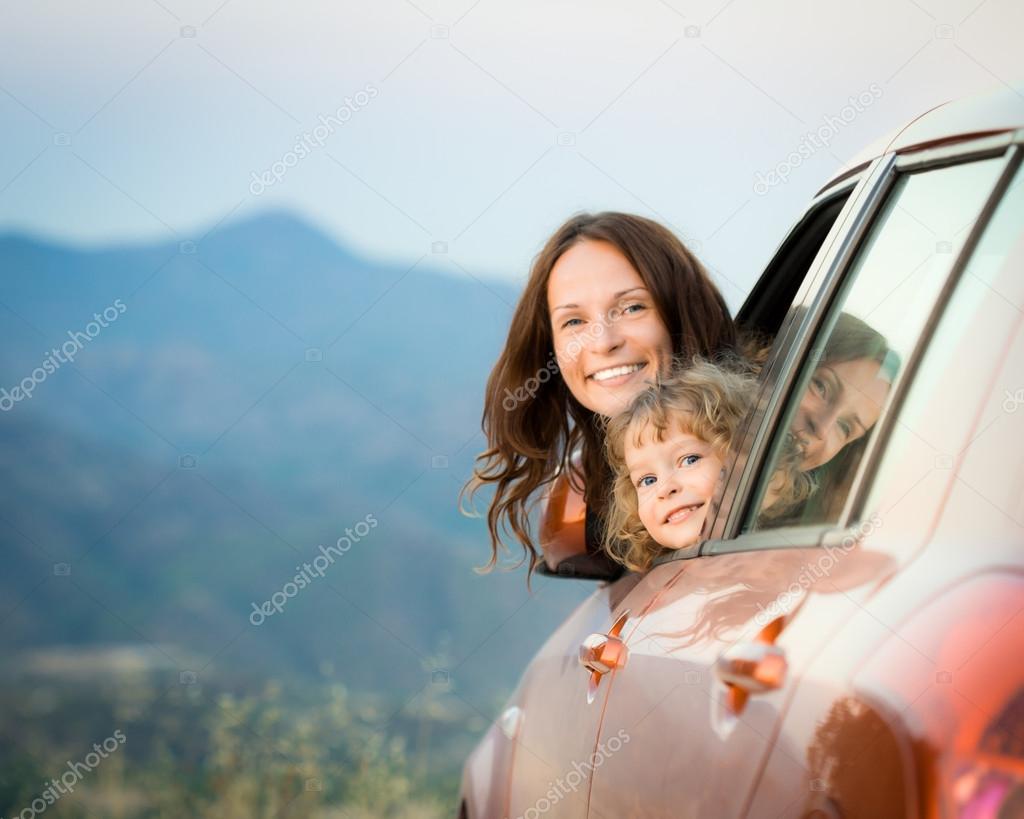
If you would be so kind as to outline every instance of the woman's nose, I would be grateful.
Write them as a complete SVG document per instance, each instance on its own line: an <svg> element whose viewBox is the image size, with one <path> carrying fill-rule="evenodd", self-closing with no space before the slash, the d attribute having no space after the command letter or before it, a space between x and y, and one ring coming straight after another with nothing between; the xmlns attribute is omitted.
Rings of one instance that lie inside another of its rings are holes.
<svg viewBox="0 0 1024 819"><path fill-rule="evenodd" d="M826 438L835 427L838 419L839 407L823 403L818 407L807 413L805 421L807 430L812 437L820 440Z"/></svg>
<svg viewBox="0 0 1024 819"><path fill-rule="evenodd" d="M594 338L592 346L593 351L605 353L612 352L622 346L624 339L619 329L615 326L615 322L603 321L593 325L593 334Z"/></svg>
<svg viewBox="0 0 1024 819"><path fill-rule="evenodd" d="M812 437L817 439L820 438L819 423L815 413L808 413L805 418L805 424L804 424L806 432Z"/></svg>
<svg viewBox="0 0 1024 819"><path fill-rule="evenodd" d="M836 430L838 422L838 417L841 408L837 406L831 406L826 408L819 416L817 420L819 425L819 437L825 438L830 436Z"/></svg>

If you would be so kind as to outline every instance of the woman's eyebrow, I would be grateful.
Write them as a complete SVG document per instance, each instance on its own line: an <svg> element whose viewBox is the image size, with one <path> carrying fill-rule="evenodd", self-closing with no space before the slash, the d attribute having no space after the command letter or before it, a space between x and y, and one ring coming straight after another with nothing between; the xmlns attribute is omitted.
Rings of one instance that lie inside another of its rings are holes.
<svg viewBox="0 0 1024 819"><path fill-rule="evenodd" d="M634 287L615 293L612 299L618 299L627 294L634 291L641 290L647 291L645 287ZM573 303L561 305L552 308L551 312L553 313L559 310L566 309L572 309L579 308L580 305Z"/></svg>

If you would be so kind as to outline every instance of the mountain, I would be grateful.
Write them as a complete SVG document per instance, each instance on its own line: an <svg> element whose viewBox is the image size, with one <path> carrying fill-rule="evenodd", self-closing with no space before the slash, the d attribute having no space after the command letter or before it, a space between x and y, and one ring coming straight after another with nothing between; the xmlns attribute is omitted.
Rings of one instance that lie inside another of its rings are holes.
<svg viewBox="0 0 1024 819"><path fill-rule="evenodd" d="M463 697L487 710L511 688L531 654L592 585L540 579L528 596L522 572L479 576L471 570L489 556L485 523L459 515L456 496L484 442L479 432L484 383L504 340L517 290L463 270L440 253L398 264L363 259L289 213L273 212L214 229L202 241L81 249L10 234L0 236L2 280L0 339L0 525L5 570L0 577L0 631L6 656L137 644L184 671L252 677L331 674L352 686L408 696L442 668ZM298 589L289 585L302 566L345 536L347 545L323 572ZM284 605L256 625L254 611L277 592ZM23 381L32 395L5 401ZM65 362L44 361L67 345Z"/></svg>

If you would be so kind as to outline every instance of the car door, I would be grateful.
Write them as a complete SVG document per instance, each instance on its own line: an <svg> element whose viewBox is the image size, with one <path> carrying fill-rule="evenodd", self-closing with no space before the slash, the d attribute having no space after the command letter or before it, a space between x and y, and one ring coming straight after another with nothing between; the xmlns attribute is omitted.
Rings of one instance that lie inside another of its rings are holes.
<svg viewBox="0 0 1024 819"><path fill-rule="evenodd" d="M761 771L773 750L796 770L806 769L806 759L776 743L776 733L798 678L849 613L837 600L854 604L894 571L892 555L855 547L879 523L852 504L887 417L901 390L958 254L1006 168L1005 144L1001 151L946 165L898 168L893 156L878 159L863 177L793 301L762 377L762 392L721 496L719 511L697 555L682 555L653 569L650 575L670 574L664 594L639 618L626 643L628 661L611 678L597 744L605 759L594 775L589 804L590 816L745 816ZM795 439L800 456L787 494L773 491ZM617 753L607 752L616 736Z"/></svg>
<svg viewBox="0 0 1024 819"><path fill-rule="evenodd" d="M589 633L608 631L624 590L640 578L632 576L598 588L561 624L533 658L518 687L516 700L510 703L501 721L511 747L510 775L507 796L503 793L504 814L511 817L543 815L565 819L576 819L586 816L588 761L596 740L600 703L587 704L586 679L577 661L578 646Z"/></svg>

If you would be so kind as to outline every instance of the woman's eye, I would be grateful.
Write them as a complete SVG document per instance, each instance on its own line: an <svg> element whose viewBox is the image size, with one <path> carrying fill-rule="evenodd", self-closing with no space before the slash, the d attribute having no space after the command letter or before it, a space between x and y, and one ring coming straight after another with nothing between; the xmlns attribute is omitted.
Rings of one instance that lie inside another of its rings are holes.
<svg viewBox="0 0 1024 819"><path fill-rule="evenodd" d="M646 475L637 480L637 488L646 488L652 485L656 480L653 475Z"/></svg>
<svg viewBox="0 0 1024 819"><path fill-rule="evenodd" d="M692 454L684 456L680 459L680 465L693 466L701 460L701 456L696 454Z"/></svg>
<svg viewBox="0 0 1024 819"><path fill-rule="evenodd" d="M578 318L572 318L564 322L561 326L562 330L570 326L575 326L572 322L581 322L582 320Z"/></svg>
<svg viewBox="0 0 1024 819"><path fill-rule="evenodd" d="M825 381L817 376L813 376L810 384L816 393L822 396L826 394L827 389Z"/></svg>
<svg viewBox="0 0 1024 819"><path fill-rule="evenodd" d="M623 308L623 312L631 312L637 310L641 310L645 309L645 305L638 303L635 303L627 305Z"/></svg>
<svg viewBox="0 0 1024 819"><path fill-rule="evenodd" d="M837 425L843 435L844 439L848 440L851 436L852 432L852 427L850 423L844 420L840 420Z"/></svg>

